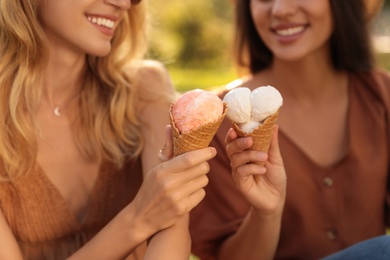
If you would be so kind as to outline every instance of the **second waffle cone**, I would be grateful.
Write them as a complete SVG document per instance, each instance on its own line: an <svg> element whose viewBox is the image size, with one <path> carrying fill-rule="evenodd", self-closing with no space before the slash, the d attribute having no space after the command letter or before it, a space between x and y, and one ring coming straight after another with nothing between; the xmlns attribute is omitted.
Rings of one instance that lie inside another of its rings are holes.
<svg viewBox="0 0 390 260"><path fill-rule="evenodd" d="M274 127L278 118L279 113L279 109L276 112L264 120L264 122L256 128L250 133L243 132L235 122L232 122L234 128L239 136L247 136L252 137L253 141L253 144L252 149L265 152L267 153L268 152L272 136ZM260 165L264 165L264 163L259 163Z"/></svg>

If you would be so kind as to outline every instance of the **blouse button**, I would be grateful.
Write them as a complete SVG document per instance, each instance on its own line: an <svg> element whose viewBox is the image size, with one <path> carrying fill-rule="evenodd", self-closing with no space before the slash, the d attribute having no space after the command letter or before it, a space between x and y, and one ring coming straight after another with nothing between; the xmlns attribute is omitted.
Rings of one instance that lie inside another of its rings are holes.
<svg viewBox="0 0 390 260"><path fill-rule="evenodd" d="M330 177L325 177L323 180L324 185L327 187L331 187L333 184L333 179Z"/></svg>
<svg viewBox="0 0 390 260"><path fill-rule="evenodd" d="M329 230L326 235L327 235L327 238L332 241L336 239L337 237L337 232L334 230Z"/></svg>

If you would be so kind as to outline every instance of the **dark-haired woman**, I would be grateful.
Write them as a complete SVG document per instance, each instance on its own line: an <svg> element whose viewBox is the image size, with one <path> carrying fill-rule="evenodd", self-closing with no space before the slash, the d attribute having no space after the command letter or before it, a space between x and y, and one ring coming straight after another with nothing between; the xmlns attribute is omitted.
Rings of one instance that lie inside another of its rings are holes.
<svg viewBox="0 0 390 260"><path fill-rule="evenodd" d="M284 100L278 122L280 128L279 141L287 176L287 186L267 169L273 166L272 160L267 161L264 168L253 163L260 160L266 160L266 156L250 149L253 141L249 138L238 138L227 119L222 125L211 145L219 149L218 156L210 162L210 181L206 189L206 197L191 214L191 225L193 252L202 259L319 259L365 240L385 234L390 222L390 202L389 185L390 163L390 76L375 67L369 34L369 24L382 1L347 0L236 0L235 5L236 14L235 39L237 64L249 71L248 75L230 84L219 96L224 96L229 89L242 86L253 89L262 85L272 85L280 91ZM262 175L260 181L247 177L251 174ZM374 250L373 260L376 255L381 250ZM383 236L380 241L390 238Z"/></svg>

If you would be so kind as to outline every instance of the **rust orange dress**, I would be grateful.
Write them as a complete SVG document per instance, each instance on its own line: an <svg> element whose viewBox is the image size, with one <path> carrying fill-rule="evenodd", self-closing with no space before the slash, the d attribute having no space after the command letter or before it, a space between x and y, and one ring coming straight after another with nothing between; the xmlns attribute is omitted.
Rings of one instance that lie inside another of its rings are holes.
<svg viewBox="0 0 390 260"><path fill-rule="evenodd" d="M69 208L60 193L47 177L42 170L38 167L24 177L12 182L0 182L0 207L21 248L25 260L61 260L66 258L81 247L95 235L120 211L134 198L142 182L142 170L140 160L131 163L127 163L120 171L107 163L102 165L90 198L89 206L82 220L79 220ZM142 243L127 259L135 260L142 259L146 246ZM4 168L0 172L4 173Z"/></svg>
<svg viewBox="0 0 390 260"><path fill-rule="evenodd" d="M275 259L318 259L363 240L384 234L390 223L390 186L389 182L390 170L390 77L384 72L375 71L371 73L351 75L349 89L350 101L348 121L349 131L349 148L345 157L330 167L322 167L316 164L293 142L284 134L284 130L280 128L279 143L287 174L287 197L283 215L280 239ZM210 145L218 150L217 156L210 161L209 183L206 187L206 197L191 213L191 231L194 254L205 260L216 259L217 252L221 243L238 229L250 207L236 187L231 175L230 164L225 152L224 138L231 125L226 118ZM226 95L225 90L220 96Z"/></svg>

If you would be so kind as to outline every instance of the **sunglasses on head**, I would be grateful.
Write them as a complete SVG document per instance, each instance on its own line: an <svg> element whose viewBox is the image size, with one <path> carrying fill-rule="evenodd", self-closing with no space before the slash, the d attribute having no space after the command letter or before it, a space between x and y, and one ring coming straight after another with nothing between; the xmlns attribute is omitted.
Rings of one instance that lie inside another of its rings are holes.
<svg viewBox="0 0 390 260"><path fill-rule="evenodd" d="M134 5L140 4L139 3L143 0L131 0L131 4Z"/></svg>

